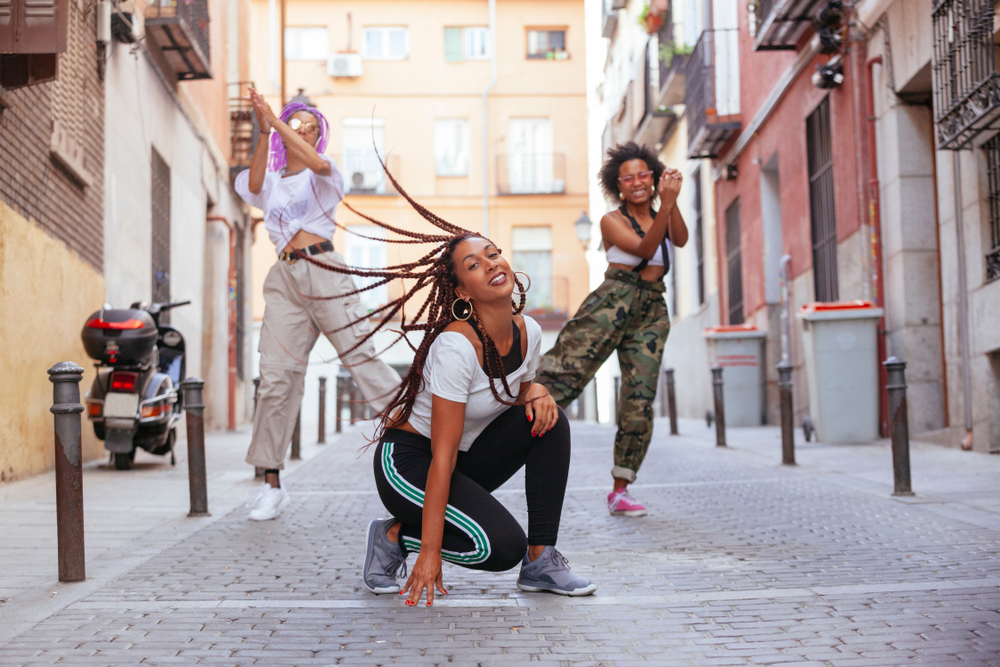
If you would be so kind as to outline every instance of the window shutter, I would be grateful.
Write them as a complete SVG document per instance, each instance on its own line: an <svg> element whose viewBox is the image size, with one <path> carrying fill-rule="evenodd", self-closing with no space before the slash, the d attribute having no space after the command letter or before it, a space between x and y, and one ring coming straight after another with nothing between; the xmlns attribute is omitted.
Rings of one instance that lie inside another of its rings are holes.
<svg viewBox="0 0 1000 667"><path fill-rule="evenodd" d="M445 28L445 57L447 62L459 62L463 60L462 32L461 28L453 28Z"/></svg>
<svg viewBox="0 0 1000 667"><path fill-rule="evenodd" d="M11 54L51 54L65 52L67 39L68 0L0 0L0 53Z"/></svg>

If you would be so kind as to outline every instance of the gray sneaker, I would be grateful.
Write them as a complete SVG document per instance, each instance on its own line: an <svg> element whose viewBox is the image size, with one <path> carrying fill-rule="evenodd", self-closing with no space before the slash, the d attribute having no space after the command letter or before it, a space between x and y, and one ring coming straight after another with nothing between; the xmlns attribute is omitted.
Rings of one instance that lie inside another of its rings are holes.
<svg viewBox="0 0 1000 667"><path fill-rule="evenodd" d="M401 577L406 577L406 558L399 545L388 540L385 533L395 523L395 519L388 519L374 519L369 523L367 535L367 546L363 572L363 583L368 590L376 594L398 593L401 588L396 579L396 573L402 565Z"/></svg>
<svg viewBox="0 0 1000 667"><path fill-rule="evenodd" d="M596 585L587 579L572 572L565 557L553 546L545 546L542 554L534 562L529 562L527 553L524 558L517 583L518 588L524 591L533 592L550 592L562 595L573 596L583 596L591 594L597 589Z"/></svg>

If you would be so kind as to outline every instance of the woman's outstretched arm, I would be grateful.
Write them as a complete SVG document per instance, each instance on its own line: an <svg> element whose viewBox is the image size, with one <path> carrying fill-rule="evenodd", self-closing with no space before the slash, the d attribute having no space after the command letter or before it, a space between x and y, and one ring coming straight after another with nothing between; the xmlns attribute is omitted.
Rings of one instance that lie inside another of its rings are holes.
<svg viewBox="0 0 1000 667"><path fill-rule="evenodd" d="M281 137L289 156L301 161L311 170L319 176L328 176L332 173L330 164L319 155L314 148L294 131L274 113L270 106L261 95L251 90L251 100L254 105L255 111L259 108L265 116L268 123Z"/></svg>
<svg viewBox="0 0 1000 667"><path fill-rule="evenodd" d="M464 425L465 404L441 398L435 394L432 398L431 431L432 458L426 484L422 514L421 547L417 560L401 593L409 593L407 604L416 605L426 588L428 607L433 603L435 585L442 594L448 594L443 585L441 552L445 522L445 513L450 492L450 481L455 468Z"/></svg>

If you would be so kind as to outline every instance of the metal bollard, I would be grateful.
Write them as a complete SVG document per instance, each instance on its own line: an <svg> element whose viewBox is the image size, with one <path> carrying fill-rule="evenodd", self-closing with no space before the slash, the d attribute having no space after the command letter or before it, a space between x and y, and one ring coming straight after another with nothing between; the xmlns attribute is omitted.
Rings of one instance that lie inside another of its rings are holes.
<svg viewBox="0 0 1000 667"><path fill-rule="evenodd" d="M291 449L290 460L301 460L300 442L301 432L301 407L296 420L291 442Z"/></svg>
<svg viewBox="0 0 1000 667"><path fill-rule="evenodd" d="M781 361L777 367L779 378L778 382L781 416L782 442L782 465L796 465L794 445L794 425L792 367L787 361Z"/></svg>
<svg viewBox="0 0 1000 667"><path fill-rule="evenodd" d="M713 377L714 403L715 409L716 443L717 447L726 447L725 420L723 385L723 368L719 366L714 366L711 370Z"/></svg>
<svg viewBox="0 0 1000 667"><path fill-rule="evenodd" d="M890 357L883 364L887 372L887 387L889 398L889 410L892 447L895 496L912 496L909 454L908 415L905 375L906 362L902 362L895 357Z"/></svg>
<svg viewBox="0 0 1000 667"><path fill-rule="evenodd" d="M342 423L343 401L345 390L345 378L346 374L342 373L338 373L336 380L336 410L335 433L342 433Z"/></svg>
<svg viewBox="0 0 1000 667"><path fill-rule="evenodd" d="M259 391L261 380L260 376L258 376L253 379L254 388L253 405L253 411L255 415L258 403Z"/></svg>
<svg viewBox="0 0 1000 667"><path fill-rule="evenodd" d="M349 399L350 407L350 420L352 425L356 424L361 418L363 408L360 401L360 393L356 383L352 380L350 383Z"/></svg>
<svg viewBox="0 0 1000 667"><path fill-rule="evenodd" d="M318 437L317 444L325 444L325 437L326 393L326 377L319 377L319 416Z"/></svg>
<svg viewBox="0 0 1000 667"><path fill-rule="evenodd" d="M209 516L207 496L207 476L205 458L204 429L203 413L204 409L202 393L205 382L195 376L181 382L181 388L184 394L184 407L186 414L190 501L190 511L188 516Z"/></svg>
<svg viewBox="0 0 1000 667"><path fill-rule="evenodd" d="M59 362L48 370L49 378L53 385L53 404L50 410L54 415L55 464L57 516L58 572L59 582L85 581L85 557L82 477L81 414L84 408L80 401L79 385L84 369L72 362Z"/></svg>
<svg viewBox="0 0 1000 667"><path fill-rule="evenodd" d="M668 410L670 425L670 435L679 435L676 401L674 378L674 368L665 368Z"/></svg>

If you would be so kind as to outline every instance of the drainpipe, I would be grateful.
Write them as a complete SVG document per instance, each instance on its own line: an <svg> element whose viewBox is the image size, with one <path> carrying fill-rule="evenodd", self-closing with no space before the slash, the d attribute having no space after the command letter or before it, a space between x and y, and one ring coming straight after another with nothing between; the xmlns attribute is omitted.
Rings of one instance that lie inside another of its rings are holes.
<svg viewBox="0 0 1000 667"><path fill-rule="evenodd" d="M482 194L482 232L484 236L489 237L489 118L488 95L495 86L498 78L497 68L496 15L496 0L489 0L488 5L489 18L490 60L491 77L489 85L482 92L482 169L483 173Z"/></svg>
<svg viewBox="0 0 1000 667"><path fill-rule="evenodd" d="M889 437L889 427L887 380L887 371L882 363L886 358L885 299L882 260L881 229L877 151L875 124L873 73L874 65L883 63L882 55L875 55L866 60L866 104L868 144L869 179L868 189L869 217L871 231L873 298L875 306L883 309L883 315L879 320L877 326L878 363L879 373L879 399L880 433L881 437Z"/></svg>
<svg viewBox="0 0 1000 667"><path fill-rule="evenodd" d="M966 264L961 193L960 157L959 151L953 151L953 180L957 242L957 264L959 293L958 297L958 318L963 390L964 423L966 434L961 443L962 450L971 450L973 437L972 427L971 388L968 319Z"/></svg>
<svg viewBox="0 0 1000 667"><path fill-rule="evenodd" d="M229 229L229 256L228 279L229 298L228 317L228 430L232 431L236 429L236 306L235 302L236 286L235 245L236 241L236 230L233 224L224 216L207 216L207 222L221 222Z"/></svg>

